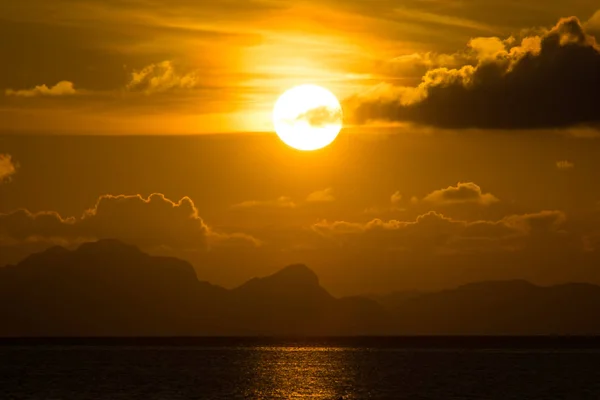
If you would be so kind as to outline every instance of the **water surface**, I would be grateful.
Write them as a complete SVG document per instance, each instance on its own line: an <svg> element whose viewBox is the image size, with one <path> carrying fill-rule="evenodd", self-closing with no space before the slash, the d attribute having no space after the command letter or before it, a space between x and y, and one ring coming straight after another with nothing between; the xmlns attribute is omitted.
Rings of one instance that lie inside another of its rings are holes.
<svg viewBox="0 0 600 400"><path fill-rule="evenodd" d="M444 349L343 346L300 346L278 345L184 346L110 346L104 345L0 346L0 397L8 399L87 399L92 400L147 399L389 399L600 399L600 352L596 350L574 349L553 350L537 349Z"/></svg>

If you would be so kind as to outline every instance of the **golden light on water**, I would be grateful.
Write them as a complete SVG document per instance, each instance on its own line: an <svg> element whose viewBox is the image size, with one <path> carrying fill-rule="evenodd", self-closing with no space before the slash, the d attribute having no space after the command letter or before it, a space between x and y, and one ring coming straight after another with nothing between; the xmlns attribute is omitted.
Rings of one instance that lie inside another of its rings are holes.
<svg viewBox="0 0 600 400"><path fill-rule="evenodd" d="M356 351L350 348L322 347L288 347L271 346L254 349L253 356L252 374L253 378L245 393L248 398L257 398L257 394L260 394L259 398L304 399L336 399L345 398L349 393L356 375L354 359Z"/></svg>
<svg viewBox="0 0 600 400"><path fill-rule="evenodd" d="M292 147L301 150L315 150L325 147L334 141L342 128L343 120L343 113L340 103L334 94L321 86L313 85L301 85L286 91L276 102L273 112L273 123L276 132L283 142Z"/></svg>

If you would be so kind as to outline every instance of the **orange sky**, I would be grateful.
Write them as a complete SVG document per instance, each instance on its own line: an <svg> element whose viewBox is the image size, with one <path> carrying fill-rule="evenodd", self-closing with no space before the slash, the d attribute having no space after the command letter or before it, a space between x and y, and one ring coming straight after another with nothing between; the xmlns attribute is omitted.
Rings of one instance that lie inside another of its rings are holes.
<svg viewBox="0 0 600 400"><path fill-rule="evenodd" d="M539 34L543 28L551 28L561 17L576 16L583 22L590 20L589 31L593 33L599 17L592 18L597 8L593 1L496 1L488 2L443 0L429 1L288 1L284 0L199 2L142 0L134 2L114 0L54 1L31 0L21 3L0 5L2 36L20 39L3 41L0 48L6 60L0 80L0 131L38 131L58 133L191 133L271 130L270 111L278 95L291 86L304 83L318 83L335 92L340 99L381 90L382 83L399 87L417 85L429 68L457 68L473 62L473 55L482 47L472 47L474 38L519 38Z"/></svg>
<svg viewBox="0 0 600 400"><path fill-rule="evenodd" d="M600 160L599 125L600 61L598 5L593 1L419 0L229 1L155 0L29 0L0 4L0 36L0 51L4 61L0 78L0 265L17 262L31 252L59 244L71 247L89 239L116 238L140 246L144 251L181 257L193 263L200 278L228 287L299 261L310 265L334 294L441 288L478 280L523 278L540 283L583 281L600 283L600 188L597 183ZM271 130L271 109L279 94L293 85L313 82L331 89L343 104L346 126L332 145L316 152L301 152L284 145Z"/></svg>

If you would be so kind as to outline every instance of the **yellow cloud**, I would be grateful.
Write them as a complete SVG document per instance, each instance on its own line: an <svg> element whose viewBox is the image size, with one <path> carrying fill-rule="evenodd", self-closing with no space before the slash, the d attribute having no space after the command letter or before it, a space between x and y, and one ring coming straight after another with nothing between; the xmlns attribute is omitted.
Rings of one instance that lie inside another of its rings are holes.
<svg viewBox="0 0 600 400"><path fill-rule="evenodd" d="M447 188L434 191L425 197L423 201L439 204L450 204L473 203L484 205L489 205L500 200L490 193L483 193L481 188L477 184L470 182L466 183L458 183L457 186L451 186Z"/></svg>
<svg viewBox="0 0 600 400"><path fill-rule="evenodd" d="M79 92L74 88L74 84L69 81L60 81L55 86L49 87L45 84L37 86L32 89L19 90L7 89L5 92L5 96L31 97L46 96L65 96L74 95Z"/></svg>
<svg viewBox="0 0 600 400"><path fill-rule="evenodd" d="M167 91L173 89L190 89L196 87L199 82L198 75L194 72L182 75L177 73L172 62L167 60L156 64L149 65L138 71L132 72L129 82L126 87L129 90L140 90L148 94Z"/></svg>
<svg viewBox="0 0 600 400"><path fill-rule="evenodd" d="M10 179L10 177L16 173L17 166L13 163L11 155L7 154L0 154L0 183L6 180Z"/></svg>

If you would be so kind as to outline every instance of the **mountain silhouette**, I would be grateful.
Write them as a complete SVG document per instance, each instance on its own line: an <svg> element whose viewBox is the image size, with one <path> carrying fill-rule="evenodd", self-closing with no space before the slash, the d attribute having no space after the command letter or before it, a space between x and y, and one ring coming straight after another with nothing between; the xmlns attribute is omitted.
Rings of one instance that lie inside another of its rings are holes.
<svg viewBox="0 0 600 400"><path fill-rule="evenodd" d="M234 303L233 310L239 311L233 316L247 326L251 327L251 331L255 333L267 332L277 330L277 326L281 326L280 333L291 334L308 334L314 327L323 326L324 313L331 308L336 301L325 289L320 286L317 275L305 265L291 265L270 276L262 278L254 278L231 291Z"/></svg>
<svg viewBox="0 0 600 400"><path fill-rule="evenodd" d="M595 335L600 333L600 322L597 317L600 312L600 287L589 284L567 284L549 287L540 287L524 281L504 281L500 282L484 282L465 285L456 289L422 295L408 299L393 310L394 318L403 321L397 332L415 334L468 335L541 335L552 334L573 335Z"/></svg>
<svg viewBox="0 0 600 400"><path fill-rule="evenodd" d="M550 287L539 287L524 281L482 282L434 293L396 293L389 296L335 298L320 285L318 276L305 265L292 265L266 277L252 279L240 286L230 290L198 280L194 268L187 262L174 258L150 256L137 248L115 240L102 240L83 244L73 251L57 246L29 256L18 264L0 268L0 336L180 336L225 335L478 335L571 334L600 334L600 287L588 284L569 284Z"/></svg>

